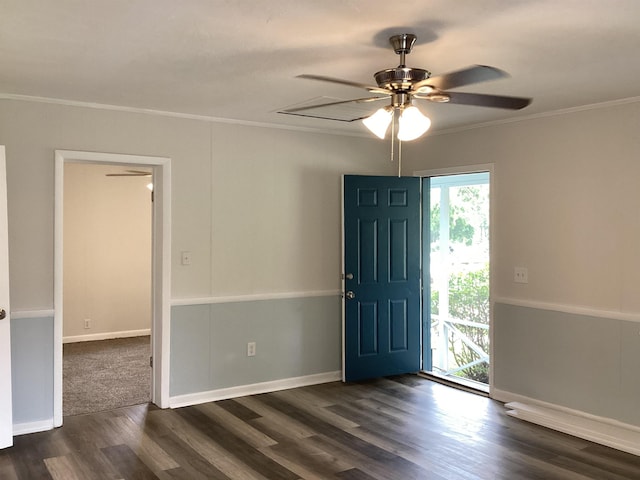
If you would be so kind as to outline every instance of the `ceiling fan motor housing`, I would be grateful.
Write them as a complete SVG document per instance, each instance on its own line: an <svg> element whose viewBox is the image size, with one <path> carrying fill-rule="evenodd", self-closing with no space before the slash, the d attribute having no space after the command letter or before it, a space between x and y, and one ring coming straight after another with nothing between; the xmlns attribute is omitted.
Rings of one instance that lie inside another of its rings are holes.
<svg viewBox="0 0 640 480"><path fill-rule="evenodd" d="M379 87L397 92L398 91L406 91L410 90L413 84L428 79L431 74L429 71L422 69L406 67L398 67L396 68L383 70L374 74L374 77Z"/></svg>

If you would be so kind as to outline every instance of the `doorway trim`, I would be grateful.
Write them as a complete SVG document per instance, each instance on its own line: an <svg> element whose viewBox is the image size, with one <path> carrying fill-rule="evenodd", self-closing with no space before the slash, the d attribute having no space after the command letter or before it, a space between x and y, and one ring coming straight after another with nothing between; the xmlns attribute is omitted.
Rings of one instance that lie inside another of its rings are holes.
<svg viewBox="0 0 640 480"><path fill-rule="evenodd" d="M490 180L489 201L489 303L489 323L490 357L493 364L494 358L493 296L495 263L494 262L494 244L495 190L496 182L494 172L495 163L448 167L436 169L414 171L413 175L421 178L453 175L460 174L468 174L488 172ZM489 396L493 398L494 380L494 368L489 368ZM426 315L426 310L423 305L422 314Z"/></svg>
<svg viewBox="0 0 640 480"><path fill-rule="evenodd" d="M62 426L63 419L62 383L63 377L63 231L64 163L90 163L153 166L154 196L153 210L152 273L152 351L153 361L151 401L163 409L169 407L170 361L170 309L171 249L171 158L161 157L108 153L63 150L55 150L55 195L54 218L54 390L53 406L54 427Z"/></svg>

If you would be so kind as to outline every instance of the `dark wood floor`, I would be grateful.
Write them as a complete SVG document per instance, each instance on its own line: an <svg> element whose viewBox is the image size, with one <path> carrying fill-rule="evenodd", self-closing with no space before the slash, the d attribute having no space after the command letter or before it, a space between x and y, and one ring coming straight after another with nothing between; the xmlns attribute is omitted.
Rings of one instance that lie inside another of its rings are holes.
<svg viewBox="0 0 640 480"><path fill-rule="evenodd" d="M62 479L67 480L112 479L330 479L353 480L388 479L509 479L640 479L640 458L523 422L506 415L503 405L486 398L462 392L413 375L354 384L332 383L172 410L162 410L146 405L66 418L63 427L52 431L16 437L14 447L0 451L0 480Z"/></svg>

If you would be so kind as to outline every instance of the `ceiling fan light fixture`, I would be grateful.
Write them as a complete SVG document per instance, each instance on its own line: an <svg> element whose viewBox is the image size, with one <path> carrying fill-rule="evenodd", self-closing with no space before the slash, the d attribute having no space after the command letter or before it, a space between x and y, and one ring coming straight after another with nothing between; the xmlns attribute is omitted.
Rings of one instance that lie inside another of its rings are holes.
<svg viewBox="0 0 640 480"><path fill-rule="evenodd" d="M363 124L375 135L381 139L384 139L387 130L393 118L393 110L387 107L379 109L372 115L362 120Z"/></svg>
<svg viewBox="0 0 640 480"><path fill-rule="evenodd" d="M414 106L408 106L402 110L402 112L399 118L398 139L402 141L410 141L418 138L425 133L431 127L431 122L429 118L422 114L418 108Z"/></svg>
<svg viewBox="0 0 640 480"><path fill-rule="evenodd" d="M427 99L433 102L440 103L446 103L450 101L450 97L448 94L444 93L435 93L428 95Z"/></svg>
<svg viewBox="0 0 640 480"><path fill-rule="evenodd" d="M431 93L434 89L435 88L429 85L423 85L416 90L416 92L422 94L426 94Z"/></svg>

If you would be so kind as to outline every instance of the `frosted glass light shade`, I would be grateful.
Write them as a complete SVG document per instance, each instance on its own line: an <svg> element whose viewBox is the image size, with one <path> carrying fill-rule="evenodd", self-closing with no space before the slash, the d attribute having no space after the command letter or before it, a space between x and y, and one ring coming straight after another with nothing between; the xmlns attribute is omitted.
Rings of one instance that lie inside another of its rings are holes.
<svg viewBox="0 0 640 480"><path fill-rule="evenodd" d="M372 115L362 120L363 124L373 133L380 138L384 139L387 130L392 120L393 114L393 110L389 110L384 108L381 108Z"/></svg>
<svg viewBox="0 0 640 480"><path fill-rule="evenodd" d="M421 136L430 128L431 122L429 118L425 116L414 106L410 106L403 109L402 113L399 118L398 139L404 141L411 141Z"/></svg>

